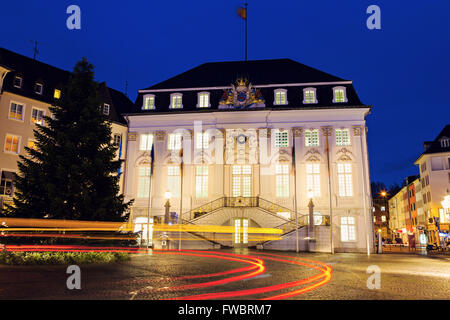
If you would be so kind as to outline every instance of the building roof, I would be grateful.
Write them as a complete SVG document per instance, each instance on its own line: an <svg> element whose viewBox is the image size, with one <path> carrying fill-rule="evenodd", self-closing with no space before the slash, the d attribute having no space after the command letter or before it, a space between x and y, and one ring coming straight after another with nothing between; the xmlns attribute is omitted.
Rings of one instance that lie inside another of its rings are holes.
<svg viewBox="0 0 450 320"><path fill-rule="evenodd" d="M419 157L416 161L422 157L423 155L439 153L446 152L450 152L450 146L447 142L447 144L442 144L441 141L446 139L450 139L450 123L443 128L443 129L436 138L432 142L427 140L424 144L425 149L424 151Z"/></svg>
<svg viewBox="0 0 450 320"><path fill-rule="evenodd" d="M70 78L71 72L64 70L30 58L0 47L0 65L12 70L5 77L2 90L15 94L40 101L50 104L54 102L54 89L61 89ZM121 113L134 112L134 105L123 93L107 87L103 82L100 86L99 93L104 103L111 104L110 115L111 120L125 124L126 122ZM35 93L34 86L36 82L43 83L43 90L42 94ZM21 89L14 86L14 77L21 76L23 80Z"/></svg>
<svg viewBox="0 0 450 320"><path fill-rule="evenodd" d="M349 108L366 107L361 103L351 82L295 61L290 59L274 59L270 60L237 61L205 63L166 80L143 89L139 91L135 104L140 113L167 112L208 112L219 109L219 101L224 97L224 91L232 88L232 84L235 84L237 79L242 78L246 79L254 88L258 90L265 101L264 105L265 109L272 108L280 110L287 109ZM346 88L347 101L342 103L333 103L333 92L332 87L341 86ZM303 89L307 87L315 87L317 104L304 104ZM274 93L275 89L286 89L288 105L274 105ZM169 109L171 93L182 92L183 109ZM198 92L207 91L210 95L210 108L197 109L198 99ZM142 110L144 94L155 94L155 110ZM231 111L222 108L221 111ZM260 108L255 108L251 110L260 110Z"/></svg>

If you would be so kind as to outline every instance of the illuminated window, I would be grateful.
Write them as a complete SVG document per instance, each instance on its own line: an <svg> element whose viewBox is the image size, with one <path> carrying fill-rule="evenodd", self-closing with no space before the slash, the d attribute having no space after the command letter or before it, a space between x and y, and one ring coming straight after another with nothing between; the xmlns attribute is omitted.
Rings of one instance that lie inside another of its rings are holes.
<svg viewBox="0 0 450 320"><path fill-rule="evenodd" d="M346 93L346 88L344 87L337 87L333 88L333 103L342 103L347 102Z"/></svg>
<svg viewBox="0 0 450 320"><path fill-rule="evenodd" d="M180 133L172 133L168 135L168 150L179 150L181 149L182 141L182 134Z"/></svg>
<svg viewBox="0 0 450 320"><path fill-rule="evenodd" d="M312 191L315 198L316 197L320 197L321 193L320 182L320 164L307 164L306 167L306 175L307 181L306 186L307 192Z"/></svg>
<svg viewBox="0 0 450 320"><path fill-rule="evenodd" d="M31 122L33 123L42 125L43 123L43 121L44 111L39 109L33 108L32 109L32 113Z"/></svg>
<svg viewBox="0 0 450 320"><path fill-rule="evenodd" d="M277 105L286 105L288 104L287 99L287 90L283 89L278 89L274 91L275 98L274 96L274 104Z"/></svg>
<svg viewBox="0 0 450 320"><path fill-rule="evenodd" d="M153 134L141 134L140 137L140 142L139 149L142 151L150 151L152 150L153 142Z"/></svg>
<svg viewBox="0 0 450 320"><path fill-rule="evenodd" d="M241 219L235 219L235 243L241 243Z"/></svg>
<svg viewBox="0 0 450 320"><path fill-rule="evenodd" d="M8 134L6 135L4 151L6 152L18 154L19 152L20 138L21 140L20 136L17 136Z"/></svg>
<svg viewBox="0 0 450 320"><path fill-rule="evenodd" d="M236 165L232 167L232 191L233 197L237 197L241 196L246 197L251 197L251 173L252 169L250 165Z"/></svg>
<svg viewBox="0 0 450 320"><path fill-rule="evenodd" d="M286 130L276 130L275 133L275 147L289 147L289 132Z"/></svg>
<svg viewBox="0 0 450 320"><path fill-rule="evenodd" d="M34 92L37 94L42 95L43 93L43 85L42 83L36 82L34 88Z"/></svg>
<svg viewBox="0 0 450 320"><path fill-rule="evenodd" d="M153 95L145 95L144 97L144 101L142 109L145 110L150 110L155 109L155 96Z"/></svg>
<svg viewBox="0 0 450 320"><path fill-rule="evenodd" d="M57 89L55 89L54 92L54 98L56 99L60 99L61 95L61 90Z"/></svg>
<svg viewBox="0 0 450 320"><path fill-rule="evenodd" d="M171 103L170 108L173 109L178 109L182 108L182 94L176 93L178 94L171 94Z"/></svg>
<svg viewBox="0 0 450 320"><path fill-rule="evenodd" d="M336 143L337 146L349 146L350 144L350 136L349 129L335 129L335 133Z"/></svg>
<svg viewBox="0 0 450 320"><path fill-rule="evenodd" d="M198 93L198 102L197 107L200 108L206 108L210 107L209 97L209 93L207 92L200 92L202 93Z"/></svg>
<svg viewBox="0 0 450 320"><path fill-rule="evenodd" d="M311 146L315 146L315 147L319 146L319 130L317 129L310 129L306 130L305 131L305 146L309 147Z"/></svg>
<svg viewBox="0 0 450 320"><path fill-rule="evenodd" d="M113 137L113 144L116 146L120 146L121 139L121 135L119 134L114 134Z"/></svg>
<svg viewBox="0 0 450 320"><path fill-rule="evenodd" d="M14 81L13 83L14 87L18 88L22 88L23 80L24 79L20 76L15 76Z"/></svg>
<svg viewBox="0 0 450 320"><path fill-rule="evenodd" d="M356 234L355 217L341 217L341 241L355 241L356 239Z"/></svg>
<svg viewBox="0 0 450 320"><path fill-rule="evenodd" d="M208 196L208 166L197 166L196 169L196 198L207 198Z"/></svg>
<svg viewBox="0 0 450 320"><path fill-rule="evenodd" d="M385 211L385 206L381 206L381 211Z"/></svg>
<svg viewBox="0 0 450 320"><path fill-rule="evenodd" d="M36 141L34 140L29 139L28 142L27 147L36 151L38 150L36 143Z"/></svg>
<svg viewBox="0 0 450 320"><path fill-rule="evenodd" d="M23 120L24 109L24 105L13 102L11 102L9 116L10 119L21 120Z"/></svg>
<svg viewBox="0 0 450 320"><path fill-rule="evenodd" d="M179 198L180 196L180 167L178 166L168 166L168 171L167 178L168 176L167 187L168 191L170 191L172 196L175 198Z"/></svg>
<svg viewBox="0 0 450 320"><path fill-rule="evenodd" d="M383 215L381 217L382 222L386 222L386 217L387 216Z"/></svg>
<svg viewBox="0 0 450 320"><path fill-rule="evenodd" d="M237 244L244 243L242 244L247 244L248 242L248 219L244 218L238 218L234 220L234 228L235 226L234 235L234 243Z"/></svg>
<svg viewBox="0 0 450 320"><path fill-rule="evenodd" d="M353 196L352 179L352 172L351 163L338 163L337 167L338 175L339 192L339 196L344 197L348 197Z"/></svg>
<svg viewBox="0 0 450 320"><path fill-rule="evenodd" d="M195 144L197 149L208 149L209 147L209 133L205 132L204 133L198 132L197 131L195 138Z"/></svg>
<svg viewBox="0 0 450 320"><path fill-rule="evenodd" d="M140 198L147 198L149 197L150 187L150 178L151 180L150 173L151 169L149 165L147 166L143 166L139 167L138 188L138 193L137 197Z"/></svg>
<svg viewBox="0 0 450 320"><path fill-rule="evenodd" d="M303 100L303 104L313 104L317 103L316 94L316 89L314 88L306 88L304 89L303 90L303 94L304 98Z"/></svg>
<svg viewBox="0 0 450 320"><path fill-rule="evenodd" d="M110 105L105 103L103 106L103 114L108 115L110 114Z"/></svg>
<svg viewBox="0 0 450 320"><path fill-rule="evenodd" d="M289 197L289 165L287 164L278 164L280 165L276 165L276 196L279 197Z"/></svg>

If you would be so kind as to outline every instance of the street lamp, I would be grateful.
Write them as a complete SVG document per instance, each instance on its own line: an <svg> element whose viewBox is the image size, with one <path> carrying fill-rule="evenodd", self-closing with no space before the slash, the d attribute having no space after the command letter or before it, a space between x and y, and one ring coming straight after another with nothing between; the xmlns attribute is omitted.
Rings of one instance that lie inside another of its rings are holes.
<svg viewBox="0 0 450 320"><path fill-rule="evenodd" d="M169 224L170 214L170 203L171 193L170 191L166 191L164 195L165 200L166 198L165 206L164 204L165 209L164 224ZM163 233L163 241L167 241L167 233L165 230ZM170 249L168 243L166 242L167 248Z"/></svg>
<svg viewBox="0 0 450 320"><path fill-rule="evenodd" d="M312 190L308 190L308 192L307 194L309 199L310 199L308 204L309 210L309 216L308 235L308 250L311 251L311 240L313 239L314 235L314 205L313 200L314 194Z"/></svg>

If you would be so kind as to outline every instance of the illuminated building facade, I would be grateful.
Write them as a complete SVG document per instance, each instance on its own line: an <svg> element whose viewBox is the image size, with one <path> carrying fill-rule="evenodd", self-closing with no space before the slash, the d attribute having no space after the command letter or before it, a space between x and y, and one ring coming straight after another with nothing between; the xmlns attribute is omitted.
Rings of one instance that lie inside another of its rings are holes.
<svg viewBox="0 0 450 320"><path fill-rule="evenodd" d="M373 231L365 118L372 108L361 103L351 82L288 59L268 60L206 63L160 83L139 91L136 106L140 112L125 114L129 127L124 192L127 199L135 199L132 210L132 219L141 223L149 216L155 223L168 221L167 212L177 215L176 223L203 225L234 226L234 233L227 238L218 240L217 235L182 235L193 238L182 243L182 247L207 247L211 244L226 246L254 246L284 250L295 250L296 207L302 251L307 246L308 202L313 199L315 232L312 237L315 251L330 251L331 229L335 251L362 252L372 251ZM260 241L251 237L246 230L253 227L282 228L283 240ZM165 208L169 193L170 209ZM160 245L153 239L155 246Z"/></svg>
<svg viewBox="0 0 450 320"><path fill-rule="evenodd" d="M34 136L33 132L37 123L44 124L43 115L50 115L49 107L56 102L61 94L61 90L71 73L5 49L0 48L0 173L1 177L0 186L0 211L4 203L11 203L14 192L14 174L17 170L17 163L20 155L26 155L25 146L34 147ZM109 116L112 124L112 138L119 146L122 141L122 150L117 156L124 160L127 128L126 123L120 113L129 112L134 108L133 103L122 93L108 87L103 82L99 89L99 94L104 104L100 107L102 111Z"/></svg>

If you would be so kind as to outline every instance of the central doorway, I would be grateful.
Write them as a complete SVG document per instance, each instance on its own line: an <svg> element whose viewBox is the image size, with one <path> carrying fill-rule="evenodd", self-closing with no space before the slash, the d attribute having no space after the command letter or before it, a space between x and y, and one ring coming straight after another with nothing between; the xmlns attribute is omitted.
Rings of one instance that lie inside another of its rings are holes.
<svg viewBox="0 0 450 320"><path fill-rule="evenodd" d="M246 247L248 244L248 226L249 222L247 218L235 218L234 221L234 247Z"/></svg>

